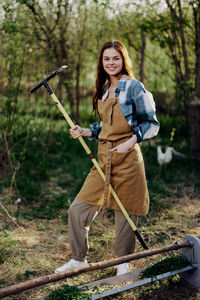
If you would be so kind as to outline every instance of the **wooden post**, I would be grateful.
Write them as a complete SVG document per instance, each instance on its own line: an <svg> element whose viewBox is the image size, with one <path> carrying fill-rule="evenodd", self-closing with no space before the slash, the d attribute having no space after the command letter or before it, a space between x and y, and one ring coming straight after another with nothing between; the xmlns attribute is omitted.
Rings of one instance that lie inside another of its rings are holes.
<svg viewBox="0 0 200 300"><path fill-rule="evenodd" d="M181 279L184 283L200 291L200 239L196 237L192 236L187 236L186 235L185 240L190 241L193 243L193 247L192 249L188 248L186 249L185 247L182 251L182 253L183 257L184 257L193 264L197 265L197 268L188 272L182 274Z"/></svg>
<svg viewBox="0 0 200 300"><path fill-rule="evenodd" d="M191 241L186 240L181 242L177 242L168 246L161 248L157 248L155 249L128 255L106 261L99 262L95 263L91 263L77 268L70 269L66 271L54 274L47 275L30 280L7 287L0 290L0 298L19 293L26 290L39 286L49 283L57 281L83 273L88 272L99 269L105 268L124 263L124 262L128 262L142 258L155 255L161 253L168 252L173 250L177 250L181 248L188 247L192 247Z"/></svg>

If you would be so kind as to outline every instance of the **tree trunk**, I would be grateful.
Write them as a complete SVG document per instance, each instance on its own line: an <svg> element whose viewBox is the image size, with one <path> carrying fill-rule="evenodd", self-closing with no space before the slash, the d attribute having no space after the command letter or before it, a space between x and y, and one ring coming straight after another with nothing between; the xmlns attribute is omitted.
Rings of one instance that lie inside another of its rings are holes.
<svg viewBox="0 0 200 300"><path fill-rule="evenodd" d="M188 105L188 121L190 128L190 143L191 155L197 158L199 158L200 156L200 99L196 98Z"/></svg>
<svg viewBox="0 0 200 300"><path fill-rule="evenodd" d="M195 30L195 52L196 56L195 69L195 96L200 99L200 1L198 1L198 4L196 8L193 5L193 11Z"/></svg>
<svg viewBox="0 0 200 300"><path fill-rule="evenodd" d="M66 72L65 82L66 94L67 101L69 101L70 105L71 111L70 115L73 121L76 121L75 103L74 99L73 90L72 77L71 79L72 74L68 72Z"/></svg>
<svg viewBox="0 0 200 300"><path fill-rule="evenodd" d="M76 99L76 122L79 123L80 117L80 112L79 108L80 102L80 71L81 67L80 62L80 58L76 66L76 87L75 91Z"/></svg>
<svg viewBox="0 0 200 300"><path fill-rule="evenodd" d="M145 55L146 43L146 39L145 35L141 32L141 43L142 41L141 54L140 69L140 81L143 82L144 82L144 67Z"/></svg>
<svg viewBox="0 0 200 300"><path fill-rule="evenodd" d="M185 80L187 81L190 77L190 70L188 62L188 58L186 46L185 36L184 29L182 12L181 1L179 0L177 0L178 4L179 12L179 19L178 17L179 22L180 38L181 38L182 48L184 62L185 72Z"/></svg>
<svg viewBox="0 0 200 300"><path fill-rule="evenodd" d="M186 82L190 77L190 70L188 62L188 58L186 46L185 35L183 21L182 9L180 0L177 0L178 9L179 13L179 16L178 16L175 8L173 8L172 3L171 5L170 0L166 0L166 2L170 10L172 17L177 21L179 25L179 29L180 35L182 52L183 56L185 72L184 73L184 78Z"/></svg>

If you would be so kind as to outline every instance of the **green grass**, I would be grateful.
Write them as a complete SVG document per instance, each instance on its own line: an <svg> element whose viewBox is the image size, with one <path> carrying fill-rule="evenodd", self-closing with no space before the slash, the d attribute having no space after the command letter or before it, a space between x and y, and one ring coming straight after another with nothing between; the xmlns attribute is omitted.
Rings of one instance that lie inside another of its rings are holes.
<svg viewBox="0 0 200 300"><path fill-rule="evenodd" d="M12 141L9 145L16 175L16 182L20 196L26 205L39 204L31 214L31 217L38 217L51 218L56 216L59 210L68 208L70 203L73 199L80 188L92 164L85 151L78 141L73 140L69 134L69 126L57 109L52 103L46 103L40 98L37 104L33 102L29 109L26 102L19 107L18 116L12 135ZM11 184L11 178L12 174L4 174L0 186L0 192L3 192L3 188L9 188ZM92 114L89 115L86 103L81 110L81 114L88 118L92 123ZM96 153L96 142L89 143L89 147ZM30 218L28 210L24 215L28 218ZM50 121L50 113L53 112L53 119Z"/></svg>
<svg viewBox="0 0 200 300"><path fill-rule="evenodd" d="M0 265L7 261L11 256L12 258L13 253L14 253L18 254L20 250L20 243L16 241L11 238L8 231L4 230L4 231L0 233Z"/></svg>
<svg viewBox="0 0 200 300"><path fill-rule="evenodd" d="M180 255L176 255L172 254L167 256L166 256L152 263L141 273L140 278L149 278L168 272L183 268L192 264Z"/></svg>
<svg viewBox="0 0 200 300"><path fill-rule="evenodd" d="M80 289L76 286L74 286L64 285L63 287L54 291L49 294L47 299L50 300L60 300L83 299L91 299L91 297L92 293L86 292L84 290Z"/></svg>

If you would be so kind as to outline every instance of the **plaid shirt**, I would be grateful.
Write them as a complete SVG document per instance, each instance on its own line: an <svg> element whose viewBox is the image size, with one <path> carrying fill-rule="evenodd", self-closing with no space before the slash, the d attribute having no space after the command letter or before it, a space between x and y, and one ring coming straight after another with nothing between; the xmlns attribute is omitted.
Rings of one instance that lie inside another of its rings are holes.
<svg viewBox="0 0 200 300"><path fill-rule="evenodd" d="M144 88L144 85L140 82L136 80L131 78L132 79L125 79L119 80L118 85L115 91L115 94L118 98L121 110L128 123L130 124L133 130L137 137L137 141L138 143L146 139L152 138L158 134L159 128L159 123L156 116L155 102L154 102L152 94ZM102 121L99 125L96 121L94 124L89 126L89 128L92 132L92 138L98 138L102 125ZM103 102L108 96L108 90L110 85L108 85L102 98Z"/></svg>

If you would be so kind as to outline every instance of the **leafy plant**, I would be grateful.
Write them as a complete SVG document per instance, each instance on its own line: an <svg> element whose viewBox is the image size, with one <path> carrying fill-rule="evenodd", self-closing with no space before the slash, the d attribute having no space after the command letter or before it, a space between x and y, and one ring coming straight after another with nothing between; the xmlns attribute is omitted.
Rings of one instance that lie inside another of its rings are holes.
<svg viewBox="0 0 200 300"><path fill-rule="evenodd" d="M76 286L74 286L64 285L63 288L57 289L59 290L54 291L49 294L47 299L50 300L63 300L80 299L91 299L91 293L87 293L82 289L80 289Z"/></svg>
<svg viewBox="0 0 200 300"><path fill-rule="evenodd" d="M157 261L152 263L141 273L140 278L148 278L161 274L185 267L191 265L191 263L185 259L180 255L172 255L174 254L167 256L162 258Z"/></svg>
<svg viewBox="0 0 200 300"><path fill-rule="evenodd" d="M28 278L32 275L34 275L38 272L35 271L32 271L28 269L26 269L24 273L25 277Z"/></svg>

